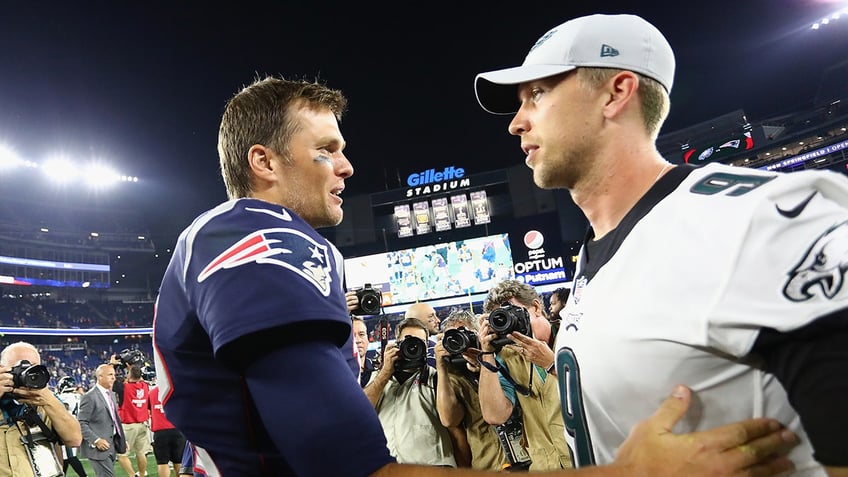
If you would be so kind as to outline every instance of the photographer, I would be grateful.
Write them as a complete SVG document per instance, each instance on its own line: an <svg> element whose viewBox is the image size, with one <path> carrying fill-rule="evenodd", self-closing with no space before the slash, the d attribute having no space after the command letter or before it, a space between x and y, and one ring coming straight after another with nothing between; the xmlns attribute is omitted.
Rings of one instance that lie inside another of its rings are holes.
<svg viewBox="0 0 848 477"><path fill-rule="evenodd" d="M142 367L145 363L144 354L138 350L125 349L120 353L112 356L110 363L118 370L126 368L126 376L124 380L117 379L113 386L113 391L118 395L118 409L127 446L126 452L117 454L117 461L128 475L132 476L134 472L129 456L130 451L134 450L138 469L134 476L145 476L148 464L147 455L152 449L148 433L150 416L149 395L149 385L143 380Z"/></svg>
<svg viewBox="0 0 848 477"><path fill-rule="evenodd" d="M436 370L426 363L428 328L424 322L414 318L401 320L396 329L397 342L385 350L380 370L372 376L371 382L364 389L366 395L376 410L386 436L389 452L401 463L410 463L456 467L452 440L448 430L441 423L436 408Z"/></svg>
<svg viewBox="0 0 848 477"><path fill-rule="evenodd" d="M53 449L51 438L56 437L64 444L70 446L79 446L83 442L79 423L66 409L63 403L45 385L37 389L20 386L22 367L17 367L23 361L28 361L31 366L39 366L41 361L38 351L31 343L17 342L8 346L0 352L0 408L3 414L3 419L0 423L0 476L31 476L38 477L33 467L40 467L46 473L52 456L52 463L58 465ZM28 374L23 381L30 382ZM28 439L32 444L24 444ZM57 469L61 474L61 465Z"/></svg>
<svg viewBox="0 0 848 477"><path fill-rule="evenodd" d="M490 317L480 325L481 352L479 359L483 369L480 376L480 403L484 418L491 424L501 424L510 417L517 401L522 410L528 452L532 460L531 471L550 470L571 467L570 453L564 438L564 426L561 415L557 381L552 374L553 353L548 343L551 339L551 326L546 317L541 297L532 286L513 280L505 280L490 289L483 306ZM525 332L511 331L504 334L493 329L512 322Z"/></svg>
<svg viewBox="0 0 848 477"><path fill-rule="evenodd" d="M359 369L358 373L360 385L364 388L370 380L371 375L375 369L374 363L367 356L367 349L369 343L367 325L364 320L359 315L364 313L369 314L373 312L379 313L381 304L381 296L379 291L375 291L369 288L366 292L365 303L362 303L363 294L363 290L352 290L345 293L345 298L346 304L351 320L354 348L355 355L359 365Z"/></svg>
<svg viewBox="0 0 848 477"><path fill-rule="evenodd" d="M479 340L476 332L477 328L475 315L465 310L455 310L442 323L443 332L435 347L437 372L441 379L437 388L437 408L441 423L446 427L459 427L464 429L470 449L471 457L470 466L476 469L501 470L509 465L494 427L485 421L481 412L478 390L480 367L476 360L479 349ZM464 348L460 355L450 352Z"/></svg>

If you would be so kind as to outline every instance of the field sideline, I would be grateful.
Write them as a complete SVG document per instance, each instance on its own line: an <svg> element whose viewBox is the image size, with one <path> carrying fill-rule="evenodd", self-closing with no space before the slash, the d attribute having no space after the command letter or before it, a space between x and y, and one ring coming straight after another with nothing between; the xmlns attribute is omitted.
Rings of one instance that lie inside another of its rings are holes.
<svg viewBox="0 0 848 477"><path fill-rule="evenodd" d="M148 461L147 474L150 476L157 476L157 466L153 452L147 455ZM80 461L81 461L85 470L89 477L95 477L95 474L88 460L84 458L80 457ZM121 466L116 461L114 473L115 477L133 477L127 475ZM78 475L69 465L66 475L69 476L76 476ZM130 460L134 468L136 467L136 463L135 454L130 454ZM170 475L176 475L173 471Z"/></svg>

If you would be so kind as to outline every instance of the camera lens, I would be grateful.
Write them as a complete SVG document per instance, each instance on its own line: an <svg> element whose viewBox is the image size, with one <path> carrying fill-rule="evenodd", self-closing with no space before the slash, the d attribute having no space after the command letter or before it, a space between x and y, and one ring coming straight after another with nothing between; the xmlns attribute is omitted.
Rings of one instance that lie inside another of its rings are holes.
<svg viewBox="0 0 848 477"><path fill-rule="evenodd" d="M22 380L25 387L33 389L41 389L47 386L50 378L50 374L46 367L39 365L35 365L26 370L22 375Z"/></svg>
<svg viewBox="0 0 848 477"><path fill-rule="evenodd" d="M409 361L413 361L425 355L425 347L423 341L419 339L407 339L409 338L403 340L400 349L402 356Z"/></svg>
<svg viewBox="0 0 848 477"><path fill-rule="evenodd" d="M47 368L42 365L32 365L27 361L22 361L11 370L13 377L13 383L15 387L20 387L32 389L41 389L46 387L50 379L50 374Z"/></svg>
<svg viewBox="0 0 848 477"><path fill-rule="evenodd" d="M445 350L452 354L462 353L467 347L467 340L461 332L455 329L452 329L445 332L442 340Z"/></svg>
<svg viewBox="0 0 848 477"><path fill-rule="evenodd" d="M381 303L380 302L380 297L372 293L368 293L363 295L360 304L361 309L367 313L371 314L375 314L379 312Z"/></svg>
<svg viewBox="0 0 848 477"><path fill-rule="evenodd" d="M445 331L442 340L443 345L446 351L451 354L460 354L464 352L469 348L475 347L479 347L479 340L475 332L462 327L460 328L452 329Z"/></svg>
<svg viewBox="0 0 848 477"><path fill-rule="evenodd" d="M514 317L506 310L502 309L498 309L489 314L489 322L492 329L497 333L507 333L511 331L514 325Z"/></svg>
<svg viewBox="0 0 848 477"><path fill-rule="evenodd" d="M417 369L423 367L426 361L427 345L423 340L414 336L407 336L398 342L398 356L395 365L396 369L409 370Z"/></svg>

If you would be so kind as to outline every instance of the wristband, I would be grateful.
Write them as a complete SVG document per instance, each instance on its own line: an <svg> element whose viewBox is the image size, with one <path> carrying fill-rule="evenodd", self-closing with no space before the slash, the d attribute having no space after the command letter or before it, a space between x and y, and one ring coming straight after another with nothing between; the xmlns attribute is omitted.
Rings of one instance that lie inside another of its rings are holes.
<svg viewBox="0 0 848 477"><path fill-rule="evenodd" d="M495 352L480 352L477 357L477 361L481 366L490 371L494 373L498 373L499 369L497 365L493 365L483 360L484 355L495 355Z"/></svg>
<svg viewBox="0 0 848 477"><path fill-rule="evenodd" d="M556 366L556 361L554 360L550 366L546 369L546 372L549 374L554 374L554 373Z"/></svg>

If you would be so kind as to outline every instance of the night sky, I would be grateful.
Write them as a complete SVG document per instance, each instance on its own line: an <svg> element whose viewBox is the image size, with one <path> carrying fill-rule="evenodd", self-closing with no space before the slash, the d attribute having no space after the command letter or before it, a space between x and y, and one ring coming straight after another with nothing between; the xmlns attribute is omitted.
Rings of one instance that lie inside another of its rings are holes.
<svg viewBox="0 0 848 477"><path fill-rule="evenodd" d="M0 14L0 141L34 162L60 151L75 158L106 157L123 171L141 178L131 191L93 197L81 191L50 191L41 182L0 175L0 198L32 196L38 200L132 209L142 214L151 229L174 235L198 213L226 199L217 168L216 133L223 105L231 95L260 75L317 78L347 94L351 106L341 125L356 172L344 194L362 194L400 187L398 179L430 167L461 166L472 174L523 162L518 140L506 134L507 117L490 116L477 107L472 85L477 72L520 64L530 46L545 31L572 17L593 13L637 13L663 30L677 54L677 70L672 98L672 114L663 131L669 133L741 108L753 122L811 106L826 68L848 60L848 16L817 32L809 29L811 22L848 2L797 0L749 0L690 2L596 2L393 2L290 2L164 2L6 2Z"/></svg>

